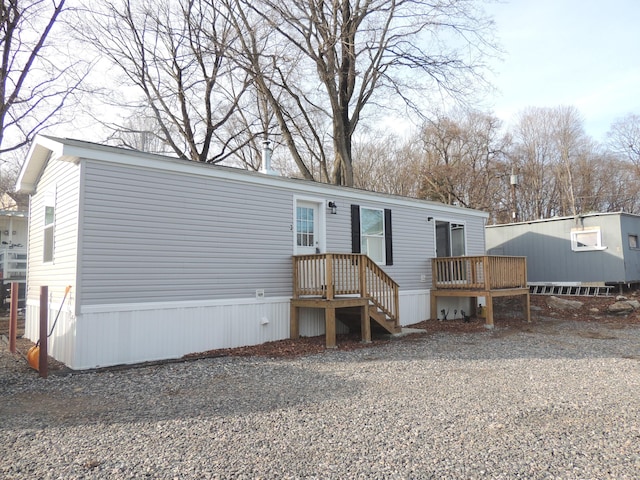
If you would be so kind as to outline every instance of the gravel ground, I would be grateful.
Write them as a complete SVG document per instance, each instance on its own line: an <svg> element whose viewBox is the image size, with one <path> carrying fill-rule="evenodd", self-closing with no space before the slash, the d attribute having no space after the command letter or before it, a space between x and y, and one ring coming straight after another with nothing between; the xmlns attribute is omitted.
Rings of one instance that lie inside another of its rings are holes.
<svg viewBox="0 0 640 480"><path fill-rule="evenodd" d="M293 358L221 357L113 371L51 375L47 380L9 368L0 369L0 477L9 479L178 478L196 479L217 478L420 479L425 478L640 479L640 325L593 323L546 318L526 328L464 333L434 333L381 344L366 349L333 351ZM3 362L14 361L4 353Z"/></svg>

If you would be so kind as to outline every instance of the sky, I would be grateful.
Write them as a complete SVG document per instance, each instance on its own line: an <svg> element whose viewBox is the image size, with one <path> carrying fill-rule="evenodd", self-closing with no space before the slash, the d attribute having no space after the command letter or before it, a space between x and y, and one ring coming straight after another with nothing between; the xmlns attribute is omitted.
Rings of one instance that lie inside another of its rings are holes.
<svg viewBox="0 0 640 480"><path fill-rule="evenodd" d="M552 107L560 105L573 105L582 113L586 132L598 141L604 141L610 126L617 119L629 113L640 114L640 0L502 0L485 8L494 18L499 42L504 53L502 61L493 62L494 75L491 81L497 90L490 105L496 115L508 124L513 122L515 115L527 107Z"/></svg>

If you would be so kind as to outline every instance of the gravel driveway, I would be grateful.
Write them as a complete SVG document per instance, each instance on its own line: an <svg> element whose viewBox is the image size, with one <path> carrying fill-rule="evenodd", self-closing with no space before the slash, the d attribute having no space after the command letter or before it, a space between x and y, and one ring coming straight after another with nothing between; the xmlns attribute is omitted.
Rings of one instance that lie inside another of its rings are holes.
<svg viewBox="0 0 640 480"><path fill-rule="evenodd" d="M479 333L426 335L355 351L334 351L293 359L224 357L116 371L55 376L43 381L34 373L0 372L0 477L9 479L174 478L307 478L330 479L362 478L399 479L446 478L606 479L640 478L640 327L546 320L516 331L498 329Z"/></svg>

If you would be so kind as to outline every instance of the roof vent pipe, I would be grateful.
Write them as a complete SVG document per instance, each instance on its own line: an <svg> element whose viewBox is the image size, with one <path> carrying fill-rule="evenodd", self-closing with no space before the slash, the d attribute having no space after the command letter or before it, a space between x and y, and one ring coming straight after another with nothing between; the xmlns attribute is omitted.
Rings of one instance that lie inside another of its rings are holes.
<svg viewBox="0 0 640 480"><path fill-rule="evenodd" d="M279 175L279 172L271 169L271 158L272 150L270 147L270 141L266 140L262 142L263 147L262 150L262 163L260 171L265 174L272 175Z"/></svg>

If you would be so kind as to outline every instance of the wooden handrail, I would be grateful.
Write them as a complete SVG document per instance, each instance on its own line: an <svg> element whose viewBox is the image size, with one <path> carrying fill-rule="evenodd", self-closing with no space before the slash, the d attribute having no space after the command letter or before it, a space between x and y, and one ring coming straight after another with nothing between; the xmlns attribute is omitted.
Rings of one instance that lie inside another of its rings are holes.
<svg viewBox="0 0 640 480"><path fill-rule="evenodd" d="M341 296L353 296L368 297L376 307L382 311L395 322L398 318L399 302L398 284L367 256L363 254L332 253L324 254L298 255L292 257L293 265L293 299L304 297L320 297L331 300Z"/></svg>
<svg viewBox="0 0 640 480"><path fill-rule="evenodd" d="M467 289L488 290L510 288L523 288L527 286L526 257L488 256L461 256L457 257L441 257L432 259L433 279L433 289Z"/></svg>

